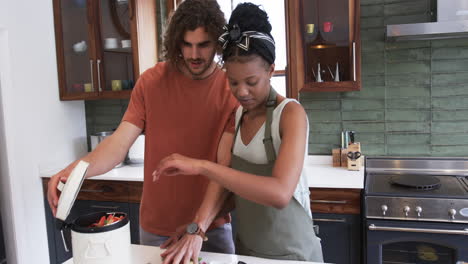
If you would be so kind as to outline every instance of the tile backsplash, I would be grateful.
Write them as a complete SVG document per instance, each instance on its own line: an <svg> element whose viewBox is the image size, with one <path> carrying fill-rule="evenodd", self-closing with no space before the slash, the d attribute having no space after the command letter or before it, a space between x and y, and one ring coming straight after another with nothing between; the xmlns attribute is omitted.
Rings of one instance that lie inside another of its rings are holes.
<svg viewBox="0 0 468 264"><path fill-rule="evenodd" d="M341 130L356 130L356 140L362 143L362 150L365 155L445 156L468 156L468 38L425 41L385 42L386 24L418 23L430 21L430 0L399 1L393 0L361 0L362 88L360 92L332 93L300 93L300 102L306 109L310 122L309 154L330 154L332 149L340 146Z"/></svg>
<svg viewBox="0 0 468 264"><path fill-rule="evenodd" d="M97 132L108 131L112 131L117 128L123 116L128 105L128 100L95 100L91 101L85 101L86 122L87 128L87 134L89 139L89 135ZM88 150L90 150L90 146L88 143Z"/></svg>
<svg viewBox="0 0 468 264"><path fill-rule="evenodd" d="M429 21L431 0L361 0L362 90L357 92L335 93L300 93L300 101L306 110L310 121L309 154L331 155L331 149L340 147L341 130L356 130L356 141L361 142L362 152L366 155L444 156L468 156L468 38L426 41L385 42L386 24L416 23ZM128 100L85 101L88 134L98 131L112 130L117 127L128 104Z"/></svg>

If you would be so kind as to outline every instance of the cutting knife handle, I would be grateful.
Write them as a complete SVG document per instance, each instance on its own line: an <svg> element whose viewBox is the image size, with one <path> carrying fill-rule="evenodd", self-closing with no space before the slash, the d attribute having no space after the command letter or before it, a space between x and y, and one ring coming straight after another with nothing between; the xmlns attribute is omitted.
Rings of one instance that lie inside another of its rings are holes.
<svg viewBox="0 0 468 264"><path fill-rule="evenodd" d="M355 142L355 131L349 131L350 143L351 144Z"/></svg>

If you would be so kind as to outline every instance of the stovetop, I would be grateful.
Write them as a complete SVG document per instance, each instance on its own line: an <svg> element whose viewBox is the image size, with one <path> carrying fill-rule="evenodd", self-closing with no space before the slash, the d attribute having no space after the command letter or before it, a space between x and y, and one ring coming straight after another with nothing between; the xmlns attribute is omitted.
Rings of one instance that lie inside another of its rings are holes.
<svg viewBox="0 0 468 264"><path fill-rule="evenodd" d="M386 157L366 157L365 187L364 193L366 217L376 219L385 219L427 221L456 222L468 223L468 158L437 158L429 157L420 158Z"/></svg>
<svg viewBox="0 0 468 264"><path fill-rule="evenodd" d="M397 197L399 196L412 197L426 197L460 199L468 199L468 176L440 175L434 175L404 174L390 174L370 173L366 175L366 182L365 191L366 195L377 195ZM434 180L429 182L419 181L422 175L424 180L429 179ZM407 180L409 183L405 185L406 181L400 184L395 180ZM409 181L412 179L416 179L413 181Z"/></svg>

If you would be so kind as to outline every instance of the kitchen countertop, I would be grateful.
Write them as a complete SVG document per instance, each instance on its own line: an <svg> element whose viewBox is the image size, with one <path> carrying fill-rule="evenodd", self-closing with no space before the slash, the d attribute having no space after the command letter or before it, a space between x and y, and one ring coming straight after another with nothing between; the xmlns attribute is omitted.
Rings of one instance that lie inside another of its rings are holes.
<svg viewBox="0 0 468 264"><path fill-rule="evenodd" d="M237 264L238 261L242 261L248 264L278 264L282 263L289 264L313 264L319 262L309 262L293 261L275 260L252 257L236 255L214 253L202 252L201 251L200 256L202 258L202 262L206 262L208 264ZM164 251L158 247L147 246L131 244L132 258L132 264L158 264L162 263L160 254ZM69 259L69 260L62 264L73 264L73 259Z"/></svg>
<svg viewBox="0 0 468 264"><path fill-rule="evenodd" d="M316 188L343 188L362 189L364 184L364 168L359 171L350 171L346 168L338 167L332 167L332 156L309 155L305 163L304 171L308 177L309 187ZM133 165L126 165L112 170L104 174L90 178L96 180L130 181L143 181L143 164L135 164ZM40 171L40 177L50 177L62 169L45 169Z"/></svg>
<svg viewBox="0 0 468 264"><path fill-rule="evenodd" d="M360 171L351 171L344 167L332 167L332 156L322 155L309 155L305 163L304 171L308 177L309 187L318 188L340 188L363 189L364 183L364 165Z"/></svg>

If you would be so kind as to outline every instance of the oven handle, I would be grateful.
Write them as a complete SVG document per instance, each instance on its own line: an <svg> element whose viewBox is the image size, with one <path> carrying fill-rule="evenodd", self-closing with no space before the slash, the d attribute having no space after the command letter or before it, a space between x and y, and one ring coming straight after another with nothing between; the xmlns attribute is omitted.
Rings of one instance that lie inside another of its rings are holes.
<svg viewBox="0 0 468 264"><path fill-rule="evenodd" d="M391 231L406 232L427 233L441 234L460 235L468 235L468 228L467 228L463 230L455 230L437 229L433 229L413 228L393 227L377 226L373 225L375 224L370 224L368 228L373 231Z"/></svg>
<svg viewBox="0 0 468 264"><path fill-rule="evenodd" d="M346 223L346 219L335 219L319 218L314 218L313 221L316 222L333 222Z"/></svg>

